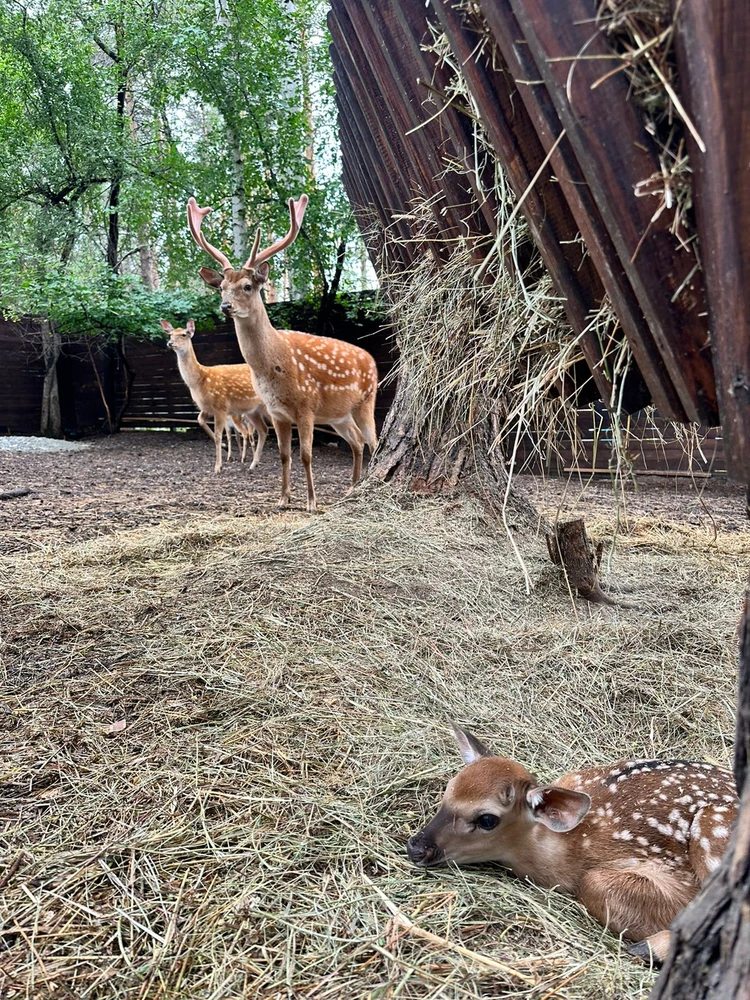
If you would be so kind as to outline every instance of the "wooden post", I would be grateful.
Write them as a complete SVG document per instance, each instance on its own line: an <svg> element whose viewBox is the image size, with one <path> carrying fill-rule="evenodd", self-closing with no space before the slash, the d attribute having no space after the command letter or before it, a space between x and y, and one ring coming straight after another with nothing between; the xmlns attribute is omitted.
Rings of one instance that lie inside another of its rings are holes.
<svg viewBox="0 0 750 1000"><path fill-rule="evenodd" d="M595 603L616 603L601 590L599 579L599 568L603 546L600 542L595 548L588 538L583 519L575 519L570 521L555 523L553 531L546 534L547 547L552 561L563 568L569 585L574 590L582 597Z"/></svg>
<svg viewBox="0 0 750 1000"><path fill-rule="evenodd" d="M628 96L628 82L620 71L592 89L608 71L621 67L596 24L597 0L535 0L509 0L538 67L623 266L629 278L689 420L717 424L718 411L709 340L704 319L705 303L702 275L691 253L679 253L676 239L669 230L672 213L666 210L655 219L656 201L634 196L635 185L661 171L655 144Z"/></svg>
<svg viewBox="0 0 750 1000"><path fill-rule="evenodd" d="M706 280L713 363L716 375L720 415L730 477L750 486L750 8L748 0L687 0L675 6L678 65L686 108L706 148L702 150L691 133L688 138L701 257Z"/></svg>
<svg viewBox="0 0 750 1000"><path fill-rule="evenodd" d="M750 616L747 612L747 592L740 634L738 708L735 771L738 790L742 790L740 814L721 866L705 885L701 892L674 922L672 947L650 1000L748 1000L750 996L750 770L747 765L750 752Z"/></svg>

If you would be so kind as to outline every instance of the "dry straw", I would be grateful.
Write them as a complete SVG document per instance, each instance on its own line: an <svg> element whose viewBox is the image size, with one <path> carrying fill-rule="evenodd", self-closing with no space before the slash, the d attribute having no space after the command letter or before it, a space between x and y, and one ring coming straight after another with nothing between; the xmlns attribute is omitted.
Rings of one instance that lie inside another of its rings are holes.
<svg viewBox="0 0 750 1000"><path fill-rule="evenodd" d="M653 521L632 522L611 560L610 573L639 607L572 607L539 541L523 538L524 561L535 590L529 600L512 547L472 502L404 498L374 486L316 520L193 519L30 555L7 556L0 565L3 625L0 751L0 994L10 1000L167 1000L527 997L531 1000L644 1000L654 976L622 954L621 945L566 896L533 887L490 866L420 872L407 864L403 841L433 810L444 782L458 764L447 721L456 718L548 779L571 767L628 757L694 757L729 763L733 731L734 632L750 546L747 534L706 536L703 530ZM426 260L397 289L399 332L420 415L439 423L450 399L468 428L502 398L508 427L540 431L550 415L568 419L566 404L548 390L579 354L546 275L517 265L528 236L517 216L506 234L511 271L491 261L487 280L477 282L460 245L438 277ZM613 515L589 525L594 535L612 535ZM605 343L612 321L606 309L593 319ZM495 195L508 214L513 210L498 172Z"/></svg>
<svg viewBox="0 0 750 1000"><path fill-rule="evenodd" d="M474 997L645 998L652 977L570 899L511 878L495 867L417 871L405 860L404 839L433 811L441 787L459 762L447 722L455 717L547 779L572 766L627 756L697 757L729 762L734 682L732 635L750 542L747 535L719 535L711 547L701 531L642 521L621 542L610 576L624 587L635 587L640 608L571 608L539 543L524 539L524 555L536 590L529 601L510 545L474 505L426 500L407 502L383 488L370 490L315 520L194 520L2 560L3 649L0 819L2 834L0 993L9 1000L24 998L381 998Z"/></svg>

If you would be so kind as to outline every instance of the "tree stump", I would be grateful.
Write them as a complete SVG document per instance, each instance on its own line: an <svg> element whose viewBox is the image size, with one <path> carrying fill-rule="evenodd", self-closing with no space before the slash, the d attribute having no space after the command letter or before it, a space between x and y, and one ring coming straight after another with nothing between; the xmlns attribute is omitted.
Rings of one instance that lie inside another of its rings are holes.
<svg viewBox="0 0 750 1000"><path fill-rule="evenodd" d="M603 543L599 543L596 547L589 541L583 519L577 519L558 523L545 536L550 557L555 564L562 567L570 586L582 597L592 602L613 604L616 603L602 591L599 582L599 572Z"/></svg>
<svg viewBox="0 0 750 1000"><path fill-rule="evenodd" d="M747 765L750 754L750 617L747 613L747 593L740 638L737 732L735 755L735 774L738 790L742 790L740 815L721 866L690 905L677 917L673 925L672 945L660 977L653 990L651 1000L750 1000L750 770Z"/></svg>

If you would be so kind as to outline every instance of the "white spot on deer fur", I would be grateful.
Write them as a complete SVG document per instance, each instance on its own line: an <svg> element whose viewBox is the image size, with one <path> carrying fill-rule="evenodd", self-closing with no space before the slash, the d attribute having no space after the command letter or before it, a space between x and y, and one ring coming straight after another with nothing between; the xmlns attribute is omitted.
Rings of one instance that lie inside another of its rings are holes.
<svg viewBox="0 0 750 1000"><path fill-rule="evenodd" d="M657 845L650 845L650 850L652 853L659 854L663 853L663 849Z"/></svg>
<svg viewBox="0 0 750 1000"><path fill-rule="evenodd" d="M637 836L635 841L643 846L648 846L649 844L649 840L645 837L641 836Z"/></svg>
<svg viewBox="0 0 750 1000"><path fill-rule="evenodd" d="M712 872L718 868L721 860L711 855L708 855L705 860L706 860L706 865L709 871Z"/></svg>
<svg viewBox="0 0 750 1000"><path fill-rule="evenodd" d="M727 827L723 826L715 826L712 831L713 836L720 838L727 838L729 834Z"/></svg>
<svg viewBox="0 0 750 1000"><path fill-rule="evenodd" d="M688 804L693 802L693 797L687 794L674 800L676 804Z"/></svg>
<svg viewBox="0 0 750 1000"><path fill-rule="evenodd" d="M732 795L726 795L722 796L722 801L733 803L736 801L736 796Z"/></svg>
<svg viewBox="0 0 750 1000"><path fill-rule="evenodd" d="M616 839L629 841L633 839L632 833L628 830L623 830L621 831L616 831L613 835L613 839Z"/></svg>
<svg viewBox="0 0 750 1000"><path fill-rule="evenodd" d="M642 818L642 813L637 811L632 813L632 818L635 820L641 820Z"/></svg>
<svg viewBox="0 0 750 1000"><path fill-rule="evenodd" d="M627 774L621 774L617 779L617 783L627 780L628 776Z"/></svg>

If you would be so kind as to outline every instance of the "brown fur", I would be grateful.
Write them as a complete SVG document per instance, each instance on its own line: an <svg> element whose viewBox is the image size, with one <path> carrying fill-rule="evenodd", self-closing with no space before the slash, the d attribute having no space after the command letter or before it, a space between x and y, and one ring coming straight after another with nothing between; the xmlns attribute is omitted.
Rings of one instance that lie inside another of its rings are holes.
<svg viewBox="0 0 750 1000"><path fill-rule="evenodd" d="M377 445L374 410L378 378L375 361L368 352L342 341L291 331L278 331L270 324L260 292L268 277L268 258L293 242L299 230L307 200L303 195L298 203L290 202L291 228L287 236L256 256L259 236L246 265L237 271L232 267L225 255L209 244L201 234L200 224L208 209L199 209L192 198L188 207L188 220L194 239L222 265L222 274L203 267L200 274L207 283L222 292L222 312L233 318L241 352L252 370L257 390L271 417L277 437L282 464L281 507L290 503L291 425L297 424L300 444L300 458L305 470L307 486L307 510L316 511L316 500L312 469L312 438L315 424L328 424L349 443L353 454L352 486L360 479L365 444L373 451Z"/></svg>
<svg viewBox="0 0 750 1000"><path fill-rule="evenodd" d="M544 886L558 886L576 896L596 918L630 941L647 940L648 951L662 959L670 943L664 933L675 916L696 894L702 881L719 865L739 805L731 773L713 765L680 761L626 761L563 775L553 786L536 786L532 775L518 763L491 755L473 736L456 730L467 766L448 783L440 810L428 826L409 840L409 854L416 863L501 861L514 872ZM496 819L498 824L489 830L480 825L483 815Z"/></svg>
<svg viewBox="0 0 750 1000"><path fill-rule="evenodd" d="M199 409L198 423L215 443L216 451L214 471L218 473L222 465L221 445L225 429L229 440L229 418L243 438L242 461L244 457L247 433L246 421L258 431L258 445L254 453L251 469L256 468L260 460L267 433L268 414L254 386L252 371L246 364L207 366L201 365L197 360L192 342L194 325L191 319L186 328L175 328L163 319L160 324L170 335L168 345L177 355L180 373ZM214 418L214 430L210 428L207 422L209 416ZM232 454L230 442L228 453Z"/></svg>

